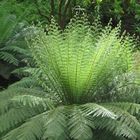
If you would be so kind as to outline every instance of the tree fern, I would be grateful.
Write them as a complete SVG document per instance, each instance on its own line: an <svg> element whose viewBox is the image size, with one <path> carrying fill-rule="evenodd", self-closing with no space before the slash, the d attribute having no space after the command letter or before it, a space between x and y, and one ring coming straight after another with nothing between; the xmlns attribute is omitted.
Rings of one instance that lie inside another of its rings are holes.
<svg viewBox="0 0 140 140"><path fill-rule="evenodd" d="M1 103L0 112L2 124L0 128L0 132L1 140L72 140L107 140L109 139L124 140L128 139L135 140L139 139L140 128L139 115L140 106L136 98L140 97L138 79L135 75L133 55L131 49L133 42L129 36L124 34L120 35L120 23L116 28L112 29L110 23L105 28L101 26L100 21L96 20L92 26L84 15L80 16L75 15L65 30L61 31L53 18L49 27L47 35L42 28L36 28L36 33L29 44L36 65L36 69L24 69L24 72L31 73L33 80L35 79L38 83L31 87L33 81L29 81L30 84L25 84L24 79L20 82L10 87L6 90L0 93L0 99ZM10 114L15 114L11 119ZM22 116L17 114L21 112Z"/></svg>

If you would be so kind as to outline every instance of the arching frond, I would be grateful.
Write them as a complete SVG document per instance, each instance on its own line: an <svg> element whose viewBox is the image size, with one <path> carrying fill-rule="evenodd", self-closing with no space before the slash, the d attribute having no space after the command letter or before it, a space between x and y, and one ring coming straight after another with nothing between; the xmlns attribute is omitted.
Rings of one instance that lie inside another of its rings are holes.
<svg viewBox="0 0 140 140"><path fill-rule="evenodd" d="M107 117L114 119L117 117L113 112L114 111L111 111L105 108L104 107L97 104L91 103L87 103L89 104L85 104L81 106L85 113L88 115L98 116Z"/></svg>
<svg viewBox="0 0 140 140"><path fill-rule="evenodd" d="M139 114L140 110L140 104L127 102L116 102L112 103L107 103L107 105L114 106L122 109L123 110L128 112L133 115Z"/></svg>
<svg viewBox="0 0 140 140"><path fill-rule="evenodd" d="M19 81L9 86L9 87L16 88L31 88L38 87L39 86L37 80L36 82L36 78L35 80L34 78L30 76L31 77L25 77L23 78Z"/></svg>
<svg viewBox="0 0 140 140"><path fill-rule="evenodd" d="M27 100L23 100L22 96L24 97L28 96L31 97L29 96L33 97L32 96L37 98L41 97L39 98L42 98L46 96L46 92L45 94L43 91L35 89L19 88L10 88L1 92L0 93L0 114L2 114L8 111L13 107L18 106L20 102L18 102L13 100L17 97L20 96L22 97L18 99L20 100L23 101L25 102ZM30 98L29 99L30 101Z"/></svg>
<svg viewBox="0 0 140 140"><path fill-rule="evenodd" d="M7 62L11 64L13 64L17 66L18 64L18 60L11 54L7 52L2 51L1 53L0 51L0 58Z"/></svg>
<svg viewBox="0 0 140 140"><path fill-rule="evenodd" d="M81 108L74 106L76 107L73 107L70 117L70 119L68 125L69 125L70 137L77 140L92 140L94 136L93 137L92 129L96 128L95 127L95 126L94 122L87 117L87 114L83 111L79 109Z"/></svg>
<svg viewBox="0 0 140 140"><path fill-rule="evenodd" d="M27 122L20 126L15 129L14 129L11 131L6 135L1 139L3 140L36 140L42 138L42 136L44 132L43 133L44 129L44 120L42 116L42 115L43 114L39 115L28 120Z"/></svg>
<svg viewBox="0 0 140 140"><path fill-rule="evenodd" d="M15 104L16 102L19 103L23 104L24 106L27 105L31 107L42 106L43 106L46 111L47 107L50 109L55 107L54 106L53 100L52 102L50 99L49 99L35 96L31 95L18 95L20 96L15 96L15 97L11 99Z"/></svg>
<svg viewBox="0 0 140 140"><path fill-rule="evenodd" d="M68 119L63 107L59 107L55 109L47 113L46 112L46 116L44 116L45 122L44 126L45 130L43 137L43 139L49 139L47 140L56 139L66 140L68 139L68 135L67 120Z"/></svg>
<svg viewBox="0 0 140 140"><path fill-rule="evenodd" d="M125 138L128 139L128 138L134 140L136 140L138 137L137 132L136 134L135 130L124 124L123 124L120 122L116 120L111 119L113 120L111 120L107 118L95 118L93 121L97 129L98 130L105 131L105 134L109 132L111 132L111 136L112 135L115 137L113 138L118 137L118 139L124 138L125 140ZM102 139L103 140L104 140L105 137L104 136L103 138L101 134ZM96 135L99 137L100 137L100 134Z"/></svg>
<svg viewBox="0 0 140 140"><path fill-rule="evenodd" d="M2 135L4 132L7 132L13 128L17 127L20 123L24 123L25 121L26 120L33 116L39 114L37 113L41 112L42 109L40 109L40 111L36 109L37 110L31 110L31 108L23 107L25 108L14 108L10 110L6 113L0 116L0 121L1 125L0 126L0 131Z"/></svg>
<svg viewBox="0 0 140 140"><path fill-rule="evenodd" d="M65 31L60 31L57 25L53 19L48 31L48 35L40 28L37 36L32 40L31 47L32 53L37 65L41 71L43 75L47 77L48 81L50 81L51 85L60 96L64 95L65 98L62 100L67 100L72 103L77 103L82 101L84 102L89 101L93 101L96 94L102 90L105 92L108 88L110 83L118 76L131 71L133 66L133 59L130 47L132 44L131 40L129 43L129 37L123 35L119 38L120 32L120 24L117 28L112 29L110 25L100 31L93 41L93 36L94 32L93 27L89 24L84 16L80 17L76 16L68 26Z"/></svg>
<svg viewBox="0 0 140 140"><path fill-rule="evenodd" d="M106 108L110 109L115 112L118 117L118 119L116 119L122 123L122 124L126 125L131 129L135 131L138 137L139 137L140 129L140 124L136 117L132 115L125 110L119 108L112 105L107 105Z"/></svg>

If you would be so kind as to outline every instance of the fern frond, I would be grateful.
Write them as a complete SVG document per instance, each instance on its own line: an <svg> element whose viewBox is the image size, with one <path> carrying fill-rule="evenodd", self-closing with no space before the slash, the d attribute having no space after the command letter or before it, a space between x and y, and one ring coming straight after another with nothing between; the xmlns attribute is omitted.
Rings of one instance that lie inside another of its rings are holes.
<svg viewBox="0 0 140 140"><path fill-rule="evenodd" d="M135 130L124 124L121 124L123 123L116 120L113 120L112 118L112 120L107 118L103 118L97 117L96 119L95 117L93 121L95 126L96 126L97 130L105 131L105 135L107 132L111 132L111 134L117 137L119 137L118 139L124 138L129 139L127 138L134 140L136 140L138 137L137 132L136 134ZM97 137L100 137L100 133L99 136Z"/></svg>
<svg viewBox="0 0 140 140"><path fill-rule="evenodd" d="M23 78L19 81L9 86L9 88L33 88L38 86L38 82L36 81L37 80L32 77L25 77Z"/></svg>
<svg viewBox="0 0 140 140"><path fill-rule="evenodd" d="M88 115L97 116L108 117L114 119L117 117L113 112L113 111L107 109L102 106L101 106L97 104L91 103L86 103L88 104L81 105L81 107L86 114Z"/></svg>
<svg viewBox="0 0 140 140"><path fill-rule="evenodd" d="M53 139L57 139L66 140L68 139L68 135L67 120L67 116L65 111L63 110L66 110L62 107L59 107L45 114L47 115L45 117L44 115L45 121L44 127L45 131L43 137L43 139L49 139L49 140Z"/></svg>
<svg viewBox="0 0 140 140"><path fill-rule="evenodd" d="M18 96L14 96L11 100L15 103L20 103L24 105L24 106L28 105L26 106L33 107L40 106L44 107L44 110L48 109L46 108L47 106L49 109L54 108L53 100L52 102L50 99L44 98L46 99L43 98L31 95L20 95Z"/></svg>
<svg viewBox="0 0 140 140"><path fill-rule="evenodd" d="M29 50L24 49L26 48L21 48L17 46L11 45L13 46L8 46L1 48L1 51L11 52L13 54L21 54L25 56L31 56L29 54Z"/></svg>
<svg viewBox="0 0 140 140"><path fill-rule="evenodd" d="M17 103L14 101L11 100L14 99L15 96L20 96L18 95L23 96L31 96L38 97L42 98L47 96L46 93L43 92L43 91L35 89L25 88L10 88L4 91L0 92L0 114L2 114L8 111L12 108L18 105L19 105L17 101Z"/></svg>
<svg viewBox="0 0 140 140"><path fill-rule="evenodd" d="M13 64L17 66L19 62L13 55L7 52L2 51L1 53L0 51L0 59L5 61L11 64Z"/></svg>
<svg viewBox="0 0 140 140"><path fill-rule="evenodd" d="M88 22L84 16L78 18L77 15L67 27L65 31L60 31L56 23L53 18L51 25L48 30L48 36L42 29L38 29L39 31L38 35L33 39L30 46L32 53L37 65L42 72L43 75L47 77L55 91L56 91L62 99L62 95L64 95L62 100L74 103L83 101L83 103L87 101L94 101L94 96L98 93L100 88L106 90L110 82L117 76L131 71L133 66L133 58L130 47L132 43L128 38L123 35L120 38L120 25L113 29L110 25L99 31L93 42L93 29L95 30L96 27L92 27Z"/></svg>
<svg viewBox="0 0 140 140"><path fill-rule="evenodd" d="M122 109L123 110L128 112L132 115L134 115L139 114L140 110L140 104L127 102L115 102L117 103L113 102L115 103L107 103L107 105L114 106Z"/></svg>
<svg viewBox="0 0 140 140"><path fill-rule="evenodd" d="M16 107L18 108L13 108L6 113L0 116L0 134L2 135L6 132L7 132L13 128L15 128L19 126L21 124L25 122L25 120L26 120L42 112L44 110L40 108L40 111L38 107L38 110L37 108L33 110L30 110L32 109L28 107L28 110L27 107L18 107L20 108Z"/></svg>
<svg viewBox="0 0 140 140"><path fill-rule="evenodd" d="M136 117L132 115L126 111L117 107L116 107L112 105L113 106L109 105L106 105L106 108L110 109L115 112L118 117L118 119L116 119L122 123L122 124L127 125L130 129L134 130L138 137L139 137L140 129L140 124Z"/></svg>
<svg viewBox="0 0 140 140"><path fill-rule="evenodd" d="M69 124L68 122L68 126L70 133L70 137L77 140L91 140L93 137L92 129L95 129L95 125L93 121L88 118L86 113L81 110L79 109L81 108L74 106L76 107L73 107L70 117Z"/></svg>
<svg viewBox="0 0 140 140"><path fill-rule="evenodd" d="M44 120L42 116L43 116L42 114L40 115L38 115L28 120L27 122L20 126L15 129L14 129L11 131L6 135L1 139L3 140L36 140L42 138L43 133L44 129Z"/></svg>

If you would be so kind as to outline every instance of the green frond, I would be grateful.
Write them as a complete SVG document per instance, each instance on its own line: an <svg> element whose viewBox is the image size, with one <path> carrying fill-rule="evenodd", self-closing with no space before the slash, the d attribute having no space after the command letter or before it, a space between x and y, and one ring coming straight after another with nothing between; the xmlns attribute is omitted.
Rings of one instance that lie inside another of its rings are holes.
<svg viewBox="0 0 140 140"><path fill-rule="evenodd" d="M54 108L54 104L53 101L52 101L48 98L44 98L31 95L18 95L20 96L16 96L11 99L14 103L20 103L24 105L25 107L26 105L30 107L43 106L44 110L46 110L48 106L49 109Z"/></svg>
<svg viewBox="0 0 140 140"><path fill-rule="evenodd" d="M108 117L112 119L115 119L117 117L114 113L114 112L104 107L97 104L91 103L86 103L88 104L81 105L82 110L88 115L92 115L93 117L97 116Z"/></svg>
<svg viewBox="0 0 140 140"><path fill-rule="evenodd" d="M39 90L32 88L21 88L23 87L16 88L18 87L14 88L15 87L11 88L13 87L9 88L0 92L0 100L7 99L9 99L15 96L16 95L33 95L37 96L44 97L46 96L46 92L41 91L43 90Z"/></svg>
<svg viewBox="0 0 140 140"><path fill-rule="evenodd" d="M124 125L128 126L130 129L134 130L134 131L137 135L139 138L140 128L140 123L135 116L132 115L126 111L118 107L114 106L110 104L111 105L107 104L109 105L103 105L107 108L110 109L116 114L118 118L116 119L119 121Z"/></svg>
<svg viewBox="0 0 140 140"><path fill-rule="evenodd" d="M31 79L33 79L33 77L31 77L33 74L37 76L39 76L39 71L37 74L38 68L32 68L29 63L29 66L21 67L16 69L12 71L12 73L20 77L24 77L28 78L30 76Z"/></svg>
<svg viewBox="0 0 140 140"><path fill-rule="evenodd" d="M108 105L117 107L123 110L128 112L132 115L136 115L140 113L140 104L127 102L115 102L113 103L105 103Z"/></svg>
<svg viewBox="0 0 140 140"><path fill-rule="evenodd" d="M55 109L46 113L46 116L44 116L45 122L44 127L45 131L43 137L43 139L53 140L51 139L57 140L61 139L62 140L66 140L68 139L68 135L67 120L68 119L66 113L65 109L63 107L59 107Z"/></svg>
<svg viewBox="0 0 140 140"><path fill-rule="evenodd" d="M0 38L0 43L2 43L2 44L6 42L7 40L8 42L9 37L12 35L16 25L17 25L17 21L15 16L10 14L6 12L6 10L0 7L1 14L0 15L0 24L1 22L0 33L1 37Z"/></svg>
<svg viewBox="0 0 140 140"><path fill-rule="evenodd" d="M125 102L134 102L138 103L139 101L138 102L139 97L140 83L139 85L138 78L139 80L137 73L135 71L131 71L133 72L125 73L116 77L115 78L112 83L112 85L113 85L111 90L109 91L111 96L110 97L113 95L114 100L111 101L118 102L116 101ZM110 102L110 99L109 100Z"/></svg>
<svg viewBox="0 0 140 140"><path fill-rule="evenodd" d="M96 128L95 127L95 125L93 121L91 120L90 119L87 114L78 107L76 106L75 105L72 109L69 122L68 123L68 127L70 132L70 136L72 139L79 140L92 140L94 136L93 135L92 129Z"/></svg>
<svg viewBox="0 0 140 140"><path fill-rule="evenodd" d="M22 26L19 24L19 20L15 15L10 13L4 4L0 5L0 24L1 22L0 31L0 59L2 63L4 62L1 69L8 69L6 74L8 75L7 77L9 77L11 73L11 71L21 64L21 60L26 57L30 57L29 53L29 49L27 49L27 45L24 38L22 29L26 27ZM6 77L5 75L2 71L1 76ZM23 65L23 62L22 63Z"/></svg>
<svg viewBox="0 0 140 140"><path fill-rule="evenodd" d="M1 59L11 64L13 64L17 66L19 62L12 54L7 52L1 51L0 54L0 59Z"/></svg>
<svg viewBox="0 0 140 140"><path fill-rule="evenodd" d="M72 118L69 120L71 121L70 125L70 131L72 128L72 133L71 137L74 137L74 139L84 140L89 139L87 140L94 139L95 136L96 137L96 133L94 137L92 130L94 132L97 128L97 130L101 130L107 132L111 132L112 135L114 135L114 137L118 137L122 138L122 137L126 138L135 139L138 137L137 132L134 127L129 126L126 122L118 121L118 114L113 110L112 109L112 114L116 113L116 115L110 117L109 112L106 108L100 106L99 109L97 104L97 108L95 105L91 103L92 104L82 105L80 106L82 107L77 107L74 111L74 107L73 109L74 115L73 113L71 114ZM133 118L128 118L131 119L127 122L133 121L137 121L131 116ZM138 122L137 123L135 122L134 126L135 125L137 125L137 128L140 128ZM95 111L94 109L95 107ZM79 113L79 117L78 115ZM97 110L97 113L96 111Z"/></svg>
<svg viewBox="0 0 140 140"><path fill-rule="evenodd" d="M33 116L39 114L37 113L41 112L41 109L37 111L37 108L35 112L35 110L31 110L31 108L26 109L28 108L26 107L20 107L18 108L13 108L6 113L0 116L0 125L1 123L0 128L0 134L3 134L4 132L8 132L8 130L10 130L15 127L17 127L20 123L24 123L25 120L28 119Z"/></svg>
<svg viewBox="0 0 140 140"><path fill-rule="evenodd" d="M39 68L31 67L27 66L29 67L24 67L16 69L12 72L12 73L17 75L21 77L25 76L27 77L22 78L20 81L15 83L10 86L11 87L15 86L19 87L17 86L24 87L29 87L27 88L32 87L43 87L43 89L47 91L51 91L51 93L53 89L50 88L50 84L48 80L47 82L47 78L44 74L43 76L42 73Z"/></svg>
<svg viewBox="0 0 140 140"><path fill-rule="evenodd" d="M109 132L111 132L111 135L113 135L120 138L117 139L125 138L128 139L136 140L138 137L136 131L128 126L124 124L121 124L123 123L116 120L105 118L98 117L94 119L93 122L97 129L98 130L105 131L105 134ZM100 138L100 134L98 134L99 139ZM104 140L104 136L103 139Z"/></svg>
<svg viewBox="0 0 140 140"><path fill-rule="evenodd" d="M20 87L23 88L33 88L38 86L38 82L36 81L37 80L32 77L25 77L23 78L19 81L9 86L9 88L17 88L15 87L20 88Z"/></svg>
<svg viewBox="0 0 140 140"><path fill-rule="evenodd" d="M61 97L63 94L63 101L73 103L92 101L94 100L94 96L99 92L99 89L106 90L110 82L112 82L115 77L124 73L130 72L133 68L133 58L130 47L132 43L128 38L127 36L123 35L120 38L120 25L114 29L109 25L103 29L98 30L98 34L94 36L94 32L98 26L90 25L85 17L86 16L79 17L75 16L67 27L65 31L60 31L53 18L51 25L49 27L47 36L43 29L38 29L39 31L35 38L32 39L30 46L32 53L37 65L41 71L43 75L47 77L51 84L51 88L53 88Z"/></svg>
<svg viewBox="0 0 140 140"><path fill-rule="evenodd" d="M17 21L16 16L8 13L6 9L5 11L5 8L1 6L0 7L0 24L1 22L0 30L0 48L4 46L1 46L1 45L6 43L4 42L7 42L12 35L13 35L15 27L16 27L17 23Z"/></svg>
<svg viewBox="0 0 140 140"><path fill-rule="evenodd" d="M112 133L112 132L108 130L109 131L107 131L103 129L100 130L98 129L94 131L93 134L95 137L94 139L97 140L128 140L128 138L124 138L123 136L116 136L113 134Z"/></svg>
<svg viewBox="0 0 140 140"><path fill-rule="evenodd" d="M4 51L11 52L14 54L23 54L25 56L31 56L29 54L29 50L27 50L21 47L18 47L13 45L11 46L6 46L0 50Z"/></svg>
<svg viewBox="0 0 140 140"><path fill-rule="evenodd" d="M16 102L11 99L17 98L15 97L17 96L21 96L21 100L21 102L23 98L24 99L23 97L22 99L22 96L30 96L28 97L32 96L40 99L41 98L45 97L46 95L47 94L43 92L43 91L35 89L27 88L10 88L6 90L0 92L0 114L2 114L8 111L12 108L14 108L14 107L19 105L20 102ZM23 101L25 102L27 100Z"/></svg>
<svg viewBox="0 0 140 140"><path fill-rule="evenodd" d="M12 106L11 102L10 101L6 99L7 100L2 99L1 101L0 99L0 115L1 115L8 111Z"/></svg>
<svg viewBox="0 0 140 140"><path fill-rule="evenodd" d="M70 137L77 140L87 140L94 139L93 131L99 127L94 122L98 117L103 119L104 118L109 118L110 122L112 120L116 120L117 116L114 113L107 109L99 105L93 103L89 103L87 104L86 104L78 106L74 105L68 108L69 109L70 119L68 125L68 126L70 133Z"/></svg>
<svg viewBox="0 0 140 140"><path fill-rule="evenodd" d="M1 139L3 140L36 140L41 139L44 132L44 121L42 113L41 115L38 115L28 120L22 125L11 131L6 135Z"/></svg>

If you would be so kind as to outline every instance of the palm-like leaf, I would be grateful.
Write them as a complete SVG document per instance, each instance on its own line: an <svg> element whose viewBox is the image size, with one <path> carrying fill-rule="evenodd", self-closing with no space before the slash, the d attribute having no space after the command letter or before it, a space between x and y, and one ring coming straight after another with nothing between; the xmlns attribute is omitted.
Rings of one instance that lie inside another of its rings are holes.
<svg viewBox="0 0 140 140"><path fill-rule="evenodd" d="M34 86L24 86L22 87L20 82L10 87L7 90L0 93L1 106L0 111L1 116L0 121L4 120L1 127L0 126L2 140L68 140L98 140L96 139L106 140L108 135L110 135L110 139L130 139L134 140L139 139L140 128L139 115L140 106L136 101L131 94L127 94L127 90L134 94L133 95L139 97L138 93L139 89L138 85L136 86L129 86L132 85L138 84L136 78L132 75L133 69L133 58L130 47L133 43L129 36L120 35L120 25L113 29L109 25L103 29L97 21L94 25L90 25L84 16L80 17L75 16L64 31L60 31L53 18L47 35L41 28L37 33L36 36L31 43L30 48L36 63L37 69L30 69L26 70L34 75L33 79L37 79L39 84L45 89L45 92ZM14 114L12 118L9 118L10 114ZM100 132L106 135L103 137ZM133 100L128 100L130 96ZM22 116L17 114L21 112ZM5 121L8 123L4 126Z"/></svg>

